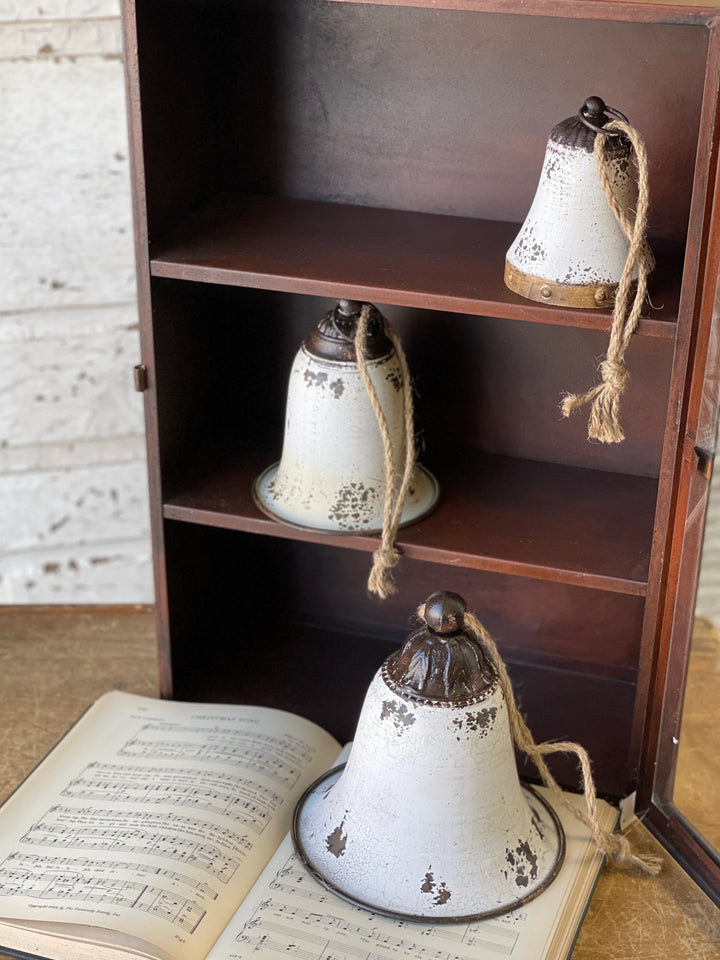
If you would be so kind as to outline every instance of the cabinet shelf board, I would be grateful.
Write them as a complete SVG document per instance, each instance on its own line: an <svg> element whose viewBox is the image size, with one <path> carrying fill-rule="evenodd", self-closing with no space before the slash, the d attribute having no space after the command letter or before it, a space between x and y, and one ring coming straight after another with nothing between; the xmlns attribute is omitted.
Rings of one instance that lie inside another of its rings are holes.
<svg viewBox="0 0 720 960"><path fill-rule="evenodd" d="M506 0L332 0L332 2L369 3L379 5L413 7L491 13L510 13L534 16L567 17L583 19L648 22L707 24L717 15L718 7L717 3L698 3L693 0L672 0L666 3L656 0L525 0L509 9Z"/></svg>
<svg viewBox="0 0 720 960"><path fill-rule="evenodd" d="M606 310L580 310L536 303L523 299L505 287L503 280L505 254L520 226L514 223L275 197L248 195L213 205L185 223L181 233L151 245L151 273L157 277L329 297L365 299L387 304L608 331L612 315ZM652 316L639 320L638 335L675 339L682 263L681 244L656 241L653 245L659 264L651 281Z"/></svg>
<svg viewBox="0 0 720 960"><path fill-rule="evenodd" d="M640 596L646 595L657 486L655 479L470 452L440 472L441 500L432 515L399 531L397 542L406 558ZM215 466L165 499L164 518L308 542L335 545L339 548L372 551L379 545L377 536L329 534L287 526L265 516L253 503L251 491L253 480L270 461L254 460Z"/></svg>

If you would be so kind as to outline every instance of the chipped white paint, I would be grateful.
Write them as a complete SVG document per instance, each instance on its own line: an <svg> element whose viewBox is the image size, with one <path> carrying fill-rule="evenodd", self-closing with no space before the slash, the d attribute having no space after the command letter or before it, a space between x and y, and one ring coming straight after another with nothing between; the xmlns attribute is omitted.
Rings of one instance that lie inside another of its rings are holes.
<svg viewBox="0 0 720 960"><path fill-rule="evenodd" d="M122 69L120 61L95 58L73 60L30 59L0 61L0 90L4 118L0 140L0 155L13 160L3 171L8 183L3 195L14 197L0 222L0 310L11 311L133 301L135 292Z"/></svg>
<svg viewBox="0 0 720 960"><path fill-rule="evenodd" d="M145 436L135 436L112 436L93 439L53 443L44 443L31 442L11 447L0 447L0 476L15 473L31 471L73 469L79 465L88 466L112 463L145 462ZM145 498L144 482L138 490L138 494Z"/></svg>
<svg viewBox="0 0 720 960"><path fill-rule="evenodd" d="M111 19L68 21L63 22L43 21L32 23L12 23L0 24L0 60L24 59L37 57L43 60L52 60L57 64L60 58L76 58L88 56L121 59L122 39L120 22L116 17Z"/></svg>
<svg viewBox="0 0 720 960"><path fill-rule="evenodd" d="M322 359L309 353L303 345L296 355L289 381L285 431L281 461L264 472L256 483L255 493L260 506L276 518L290 524L337 532L376 531L382 527L385 489L385 465L382 438L365 386L356 363ZM396 472L402 473L405 455L402 380L401 368L394 350L387 356L368 362L368 371L388 424ZM403 522L410 522L428 511L437 499L437 487L431 475L419 466L403 512Z"/></svg>
<svg viewBox="0 0 720 960"><path fill-rule="evenodd" d="M127 537L129 530L144 534L147 530L147 511L143 488L145 477L144 463L123 464L113 463L71 470L30 472L0 476L0 502L15 504L12 512L3 511L0 517L0 542L6 555L42 547L65 547L97 541L107 543Z"/></svg>
<svg viewBox="0 0 720 960"><path fill-rule="evenodd" d="M430 919L466 917L509 909L538 892L555 872L561 844L559 829L538 796L520 786L505 701L497 682L480 699L469 704L444 704L401 698L388 686L379 670L367 692L348 764L343 773L311 790L301 808L295 829L312 869L347 896L379 911Z"/></svg>
<svg viewBox="0 0 720 960"><path fill-rule="evenodd" d="M138 331L134 305L94 310L58 310L31 316L25 325L16 316L10 324L0 319L0 410L0 433L5 450L26 444L28 424L32 424L34 444L56 444L60 442L143 435L143 411L141 397L133 391L132 370L138 355Z"/></svg>
<svg viewBox="0 0 720 960"><path fill-rule="evenodd" d="M100 541L70 548L59 548L0 556L0 603L67 604L127 603L148 602L148 585L151 581L152 559L150 545L146 536L133 539L104 543Z"/></svg>
<svg viewBox="0 0 720 960"><path fill-rule="evenodd" d="M132 367L140 361L135 288L121 36L118 0L54 0L40 5L22 0L0 0L0 95L3 105L0 154L0 359L0 603L152 602L151 553L148 525L142 398L133 392Z"/></svg>
<svg viewBox="0 0 720 960"><path fill-rule="evenodd" d="M119 0L40 0L0 0L0 23L18 21L89 19L95 18L119 16Z"/></svg>

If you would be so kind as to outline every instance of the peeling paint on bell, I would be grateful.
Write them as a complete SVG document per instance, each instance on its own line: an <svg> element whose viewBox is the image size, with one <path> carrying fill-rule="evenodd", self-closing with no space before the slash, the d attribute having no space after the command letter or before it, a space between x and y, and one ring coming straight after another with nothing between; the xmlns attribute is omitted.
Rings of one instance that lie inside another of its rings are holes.
<svg viewBox="0 0 720 960"><path fill-rule="evenodd" d="M436 922L483 917L504 912L537 895L553 879L562 860L564 843L561 826L545 802L519 780L505 699L493 668L479 655L473 678L475 695L467 698L457 685L442 699L427 698L418 693L420 686L428 691L427 677L457 676L465 684L468 647L473 641L457 631L446 635L430 629L414 633L401 650L391 656L374 677L366 696L347 766L320 779L304 796L296 811L293 834L296 849L315 877L342 896L378 912L411 919L429 919ZM446 606L456 595L436 594Z"/></svg>
<svg viewBox="0 0 720 960"><path fill-rule="evenodd" d="M505 282L510 289L522 296L536 301L583 308L596 308L610 305L624 268L628 251L628 242L611 209L599 178L593 147L596 134L576 115L560 123L551 131L536 193L524 223L506 255ZM619 204L624 210L633 207L638 194L629 142L613 136L611 149L607 151L606 166ZM589 104L598 105L591 119L598 127L612 118L603 115L607 108L598 98L590 98L581 110L586 111Z"/></svg>
<svg viewBox="0 0 720 960"><path fill-rule="evenodd" d="M384 450L379 427L355 358L353 336L360 305L352 301L340 301L321 321L296 354L289 381L284 438L281 461L265 470L255 482L253 493L258 506L275 519L296 526L340 533L377 532L382 528L385 490ZM402 474L405 452L401 367L392 344L384 335L382 315L374 308L376 328L368 343L367 367L390 431L395 469ZM434 477L419 465L402 513L402 523L414 522L432 509L439 493Z"/></svg>

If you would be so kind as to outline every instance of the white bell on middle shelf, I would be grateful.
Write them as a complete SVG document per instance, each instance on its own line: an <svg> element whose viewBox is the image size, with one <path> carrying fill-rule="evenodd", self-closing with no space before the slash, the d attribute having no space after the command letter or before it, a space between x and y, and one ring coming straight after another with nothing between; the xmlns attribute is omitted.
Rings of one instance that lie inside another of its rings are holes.
<svg viewBox="0 0 720 960"><path fill-rule="evenodd" d="M384 448L378 422L359 369L355 351L355 334L363 303L340 299L335 307L324 316L303 343L294 360L289 381L284 439L280 462L266 469L256 480L252 492L259 508L276 520L303 528L344 534L379 532L382 528L386 486ZM367 304L369 324L364 353L368 371L388 425L396 473L402 474L406 451L403 400L403 374L394 345L386 335L384 318L377 308ZM438 498L438 485L433 475L418 464L403 507L401 524L413 523L431 511Z"/></svg>

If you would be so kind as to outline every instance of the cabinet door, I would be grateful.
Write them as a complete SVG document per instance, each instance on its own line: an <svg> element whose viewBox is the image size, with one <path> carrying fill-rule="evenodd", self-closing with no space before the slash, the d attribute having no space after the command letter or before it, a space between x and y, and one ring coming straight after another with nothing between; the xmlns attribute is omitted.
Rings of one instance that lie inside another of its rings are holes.
<svg viewBox="0 0 720 960"><path fill-rule="evenodd" d="M717 694L717 677L720 670L720 542L720 473L713 480L720 412L720 233L717 186L720 176L716 143L712 143L712 169L716 170L714 184L708 183L708 200L714 195L707 227L707 245L700 255L700 268L705 279L699 286L696 307L698 322L694 338L688 345L688 372L675 462L674 519L670 526L663 576L665 601L658 627L654 687L650 695L650 715L644 749L639 805L646 813L645 822L716 902L720 903L720 818L717 811L717 786L720 775L720 699Z"/></svg>

